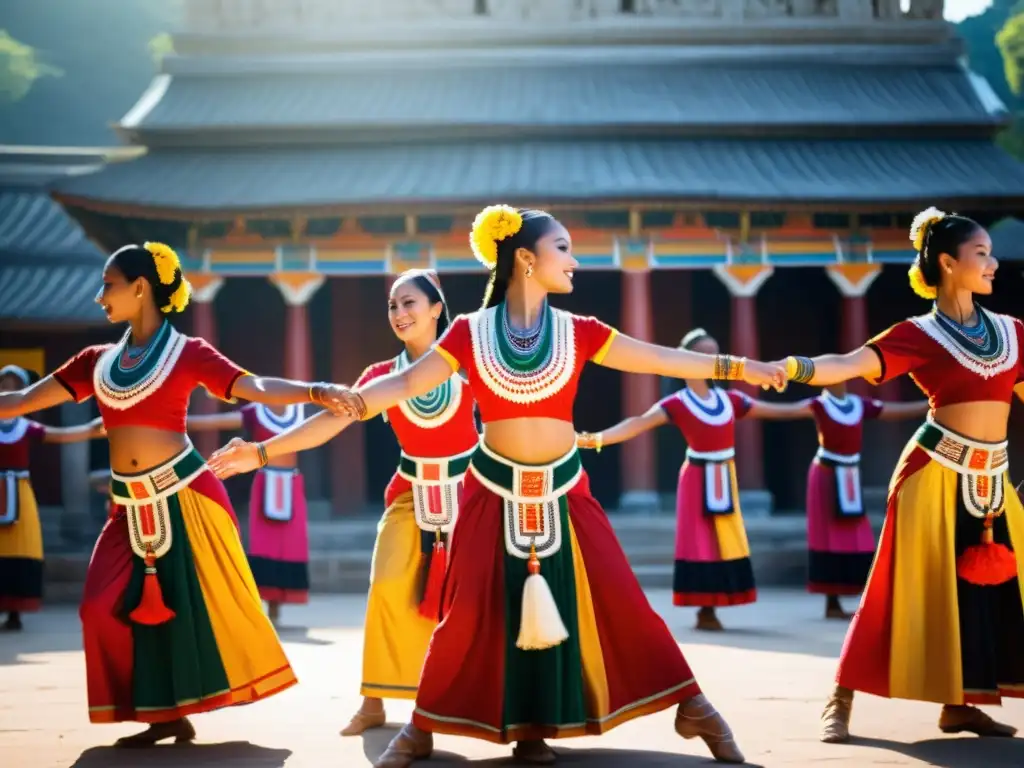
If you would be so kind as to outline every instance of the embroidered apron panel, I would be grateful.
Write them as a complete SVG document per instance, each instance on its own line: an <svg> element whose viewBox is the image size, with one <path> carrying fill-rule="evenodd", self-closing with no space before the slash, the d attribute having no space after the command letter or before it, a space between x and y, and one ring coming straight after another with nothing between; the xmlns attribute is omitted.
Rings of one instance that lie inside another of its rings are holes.
<svg viewBox="0 0 1024 768"><path fill-rule="evenodd" d="M539 503L520 503L503 499L505 549L511 556L523 559L530 559L531 546L540 560L558 553L561 547L563 536L560 511L561 499Z"/></svg>
<svg viewBox="0 0 1024 768"><path fill-rule="evenodd" d="M291 521L293 514L293 484L294 472L265 468L262 470L265 479L264 488L263 511L264 517L270 521L285 522Z"/></svg>
<svg viewBox="0 0 1024 768"><path fill-rule="evenodd" d="M704 510L706 515L725 515L732 514L735 510L732 489L732 464L728 462L721 462L707 461L704 465Z"/></svg>
<svg viewBox="0 0 1024 768"><path fill-rule="evenodd" d="M126 504L126 515L128 523L131 546L136 555L144 558L151 549L157 559L168 553L172 545L172 531L168 501L168 497L162 497L150 504Z"/></svg>
<svg viewBox="0 0 1024 768"><path fill-rule="evenodd" d="M19 480L23 473L9 471L0 473L0 526L9 526L15 524L19 518L20 495Z"/></svg>
<svg viewBox="0 0 1024 768"><path fill-rule="evenodd" d="M421 530L433 533L439 531L445 534L451 533L456 521L462 493L462 477L439 483L430 483L412 482L412 490L416 523Z"/></svg>
<svg viewBox="0 0 1024 768"><path fill-rule="evenodd" d="M862 496L862 488L859 467L859 463L853 464L833 464L834 469L837 495L836 508L840 517L853 517L862 516L865 512Z"/></svg>
<svg viewBox="0 0 1024 768"><path fill-rule="evenodd" d="M977 517L983 517L990 511L994 514L998 514L1002 511L1005 499L1004 474L993 475L978 474L980 475L960 475L963 502L966 508L971 514Z"/></svg>

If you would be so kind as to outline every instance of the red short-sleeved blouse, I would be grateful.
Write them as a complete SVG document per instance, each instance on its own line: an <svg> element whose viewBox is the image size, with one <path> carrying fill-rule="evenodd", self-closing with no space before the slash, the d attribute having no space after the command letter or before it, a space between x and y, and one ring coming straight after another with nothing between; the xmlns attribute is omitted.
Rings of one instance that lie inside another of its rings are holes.
<svg viewBox="0 0 1024 768"><path fill-rule="evenodd" d="M530 374L516 374L505 369L494 351L494 336L501 331L500 305L457 317L435 348L449 363L454 370L464 369L474 393L483 423L515 418L548 418L573 422L573 406L580 374L587 361L601 362L610 347L616 333L614 329L593 317L582 317L556 309L552 310L552 354L549 364Z"/></svg>
<svg viewBox="0 0 1024 768"><path fill-rule="evenodd" d="M990 346L983 350L973 346L971 342L960 337L932 313L902 321L870 340L866 346L874 350L881 361L881 375L875 383L880 384L906 373L928 398L931 408L966 402L987 401L1011 402L1014 386L1024 378L1024 362L1021 358L1021 349L1024 344L1024 326L1019 319L978 309L981 320L988 326Z"/></svg>
<svg viewBox="0 0 1024 768"><path fill-rule="evenodd" d="M30 451L32 444L43 440L46 435L46 427L22 417L0 423L0 471L24 471L29 469Z"/></svg>
<svg viewBox="0 0 1024 768"><path fill-rule="evenodd" d="M236 381L247 372L224 356L203 339L185 336L172 330L167 350L157 362L154 375L134 388L112 389L104 379L104 371L115 365L120 354L121 344L92 346L84 349L61 366L52 376L72 395L76 402L82 402L95 395L105 428L110 429L125 426L139 426L185 433L188 404L192 391L201 385L213 396L232 403L231 391Z"/></svg>

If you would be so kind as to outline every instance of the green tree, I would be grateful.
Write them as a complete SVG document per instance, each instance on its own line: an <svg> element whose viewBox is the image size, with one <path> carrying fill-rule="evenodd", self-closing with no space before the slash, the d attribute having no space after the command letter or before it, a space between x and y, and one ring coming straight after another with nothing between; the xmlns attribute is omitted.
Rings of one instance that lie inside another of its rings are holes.
<svg viewBox="0 0 1024 768"><path fill-rule="evenodd" d="M1002 56L1006 79L1014 95L1020 95L1024 84L1024 12L1019 12L1010 17L996 36L996 44Z"/></svg>
<svg viewBox="0 0 1024 768"><path fill-rule="evenodd" d="M35 49L14 39L6 30L0 30L0 102L7 103L17 102L28 94L36 80L46 76L61 77L64 71L40 61Z"/></svg>
<svg viewBox="0 0 1024 768"><path fill-rule="evenodd" d="M174 54L173 37L167 33L161 33L150 39L148 46L150 54L155 64L159 68L165 56Z"/></svg>

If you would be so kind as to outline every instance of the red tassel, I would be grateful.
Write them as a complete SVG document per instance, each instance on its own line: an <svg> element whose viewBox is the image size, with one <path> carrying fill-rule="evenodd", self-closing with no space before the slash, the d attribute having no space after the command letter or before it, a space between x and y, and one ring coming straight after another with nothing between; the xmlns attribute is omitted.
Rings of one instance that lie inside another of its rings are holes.
<svg viewBox="0 0 1024 768"><path fill-rule="evenodd" d="M442 590L447 567L447 555L444 542L439 535L433 546L432 555L423 599L419 606L419 614L433 621L438 621L440 615Z"/></svg>
<svg viewBox="0 0 1024 768"><path fill-rule="evenodd" d="M970 583L981 586L996 586L1007 582L1017 577L1017 563L1014 553L1004 545L993 541L992 526L992 513L986 516L980 544L969 547L957 560L957 576Z"/></svg>
<svg viewBox="0 0 1024 768"><path fill-rule="evenodd" d="M162 624L174 618L176 614L164 604L161 587L157 578L155 565L156 561L155 555L150 549L145 556L145 572L142 596L138 606L129 614L129 618L139 624L154 626Z"/></svg>

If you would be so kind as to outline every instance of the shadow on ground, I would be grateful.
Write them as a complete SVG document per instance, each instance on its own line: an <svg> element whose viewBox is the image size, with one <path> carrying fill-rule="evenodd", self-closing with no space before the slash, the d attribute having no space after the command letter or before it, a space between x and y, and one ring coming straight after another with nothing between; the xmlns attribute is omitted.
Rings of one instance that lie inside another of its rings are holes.
<svg viewBox="0 0 1024 768"><path fill-rule="evenodd" d="M0 666L8 665L37 663L28 657L33 654L80 651L82 647L80 632L77 626L64 627L52 620L43 622L37 614L23 617L24 629L17 631L0 630Z"/></svg>
<svg viewBox="0 0 1024 768"><path fill-rule="evenodd" d="M557 753L559 765L575 765L599 768L621 768L625 766L640 768L655 768L663 766L674 766L679 768L711 765L713 761L710 755L690 755L653 751L606 749L573 749L561 746L556 742L549 742ZM442 768L456 766L463 768L498 768L517 764L511 757L513 746L508 745L508 756L481 760L472 760L450 752L435 751L429 761L422 764L431 768ZM371 763L378 759L401 726L389 723L385 727L368 731L362 735L364 755ZM764 768L756 764L747 762L748 768ZM695 747L701 749L704 745L694 740Z"/></svg>
<svg viewBox="0 0 1024 768"><path fill-rule="evenodd" d="M925 764L939 768L976 768L981 765L990 768L1018 768L1024 764L1024 740L1004 738L980 738L968 736L955 738L937 738L908 744L882 739L852 737L849 743L853 746L861 746L887 750L918 760Z"/></svg>
<svg viewBox="0 0 1024 768"><path fill-rule="evenodd" d="M193 768L213 768L223 766L243 766L247 768L281 768L292 754L291 750L266 748L241 741L216 744L190 744L159 746L147 749L118 748L109 746L91 748L82 753L71 768L137 768L141 765L151 768L176 768L186 764Z"/></svg>

